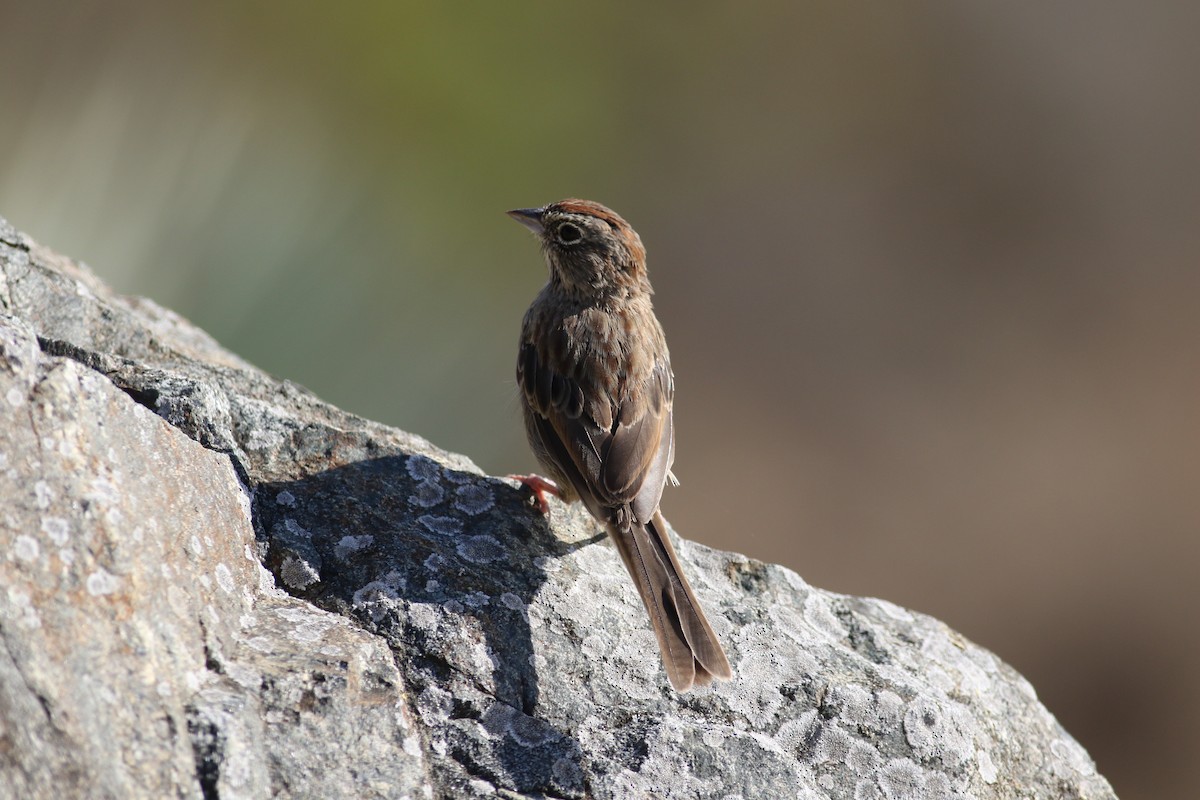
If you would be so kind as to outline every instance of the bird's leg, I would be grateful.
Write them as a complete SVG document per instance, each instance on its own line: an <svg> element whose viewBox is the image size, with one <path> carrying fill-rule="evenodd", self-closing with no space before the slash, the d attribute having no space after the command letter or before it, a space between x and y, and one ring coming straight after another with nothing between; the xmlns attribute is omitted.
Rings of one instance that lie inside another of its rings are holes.
<svg viewBox="0 0 1200 800"><path fill-rule="evenodd" d="M545 495L550 494L561 497L561 491L554 481L536 474L518 475L514 474L505 477L517 480L530 489L540 511L544 515L549 515L549 505Z"/></svg>

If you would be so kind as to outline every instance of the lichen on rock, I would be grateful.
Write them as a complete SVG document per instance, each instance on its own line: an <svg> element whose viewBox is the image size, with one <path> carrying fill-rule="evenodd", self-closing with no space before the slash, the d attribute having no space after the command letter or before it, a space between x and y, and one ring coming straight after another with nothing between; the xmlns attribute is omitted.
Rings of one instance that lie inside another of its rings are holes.
<svg viewBox="0 0 1200 800"><path fill-rule="evenodd" d="M679 540L681 555L734 665L735 680L680 696L667 685L640 602L615 551L583 511L555 504L549 521L534 512L515 483L483 475L467 458L442 451L419 437L355 417L248 365L178 316L147 301L117 296L80 265L41 248L0 220L0 748L0 797L362 797L831 798L1114 798L1084 750L1063 730L1016 671L937 621L879 600L848 597L813 588L789 570Z"/></svg>

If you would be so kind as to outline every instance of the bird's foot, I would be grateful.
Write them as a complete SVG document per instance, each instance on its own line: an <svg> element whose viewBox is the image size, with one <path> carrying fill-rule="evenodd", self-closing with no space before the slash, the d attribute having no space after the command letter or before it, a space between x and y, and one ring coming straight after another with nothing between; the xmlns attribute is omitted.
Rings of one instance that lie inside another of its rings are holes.
<svg viewBox="0 0 1200 800"><path fill-rule="evenodd" d="M561 498L561 491L554 481L535 474L519 475L507 475L506 477L517 480L530 489L540 511L544 515L549 515L549 505L546 497L547 493Z"/></svg>

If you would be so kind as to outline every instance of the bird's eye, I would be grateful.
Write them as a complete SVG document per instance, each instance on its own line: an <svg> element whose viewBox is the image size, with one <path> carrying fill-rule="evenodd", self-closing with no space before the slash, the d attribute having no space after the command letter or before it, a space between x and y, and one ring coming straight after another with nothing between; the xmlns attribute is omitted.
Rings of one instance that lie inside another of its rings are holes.
<svg viewBox="0 0 1200 800"><path fill-rule="evenodd" d="M556 235L558 240L561 244L568 245L574 244L580 241L583 237L582 231L578 226L571 223L562 223L556 230Z"/></svg>

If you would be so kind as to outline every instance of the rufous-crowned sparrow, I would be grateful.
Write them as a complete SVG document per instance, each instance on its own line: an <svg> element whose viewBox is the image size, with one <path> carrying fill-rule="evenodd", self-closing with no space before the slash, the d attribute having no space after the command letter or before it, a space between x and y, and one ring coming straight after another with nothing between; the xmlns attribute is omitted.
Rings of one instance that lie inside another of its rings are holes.
<svg viewBox="0 0 1200 800"><path fill-rule="evenodd" d="M507 212L538 235L549 269L549 279L524 316L516 373L527 434L533 453L553 481L535 476L517 476L532 488L543 512L547 510L544 492L556 493L568 502L581 500L592 516L605 525L638 589L657 637L667 677L677 692L732 676L728 660L683 573L658 506L674 460L673 377L663 330L653 311L644 248L639 236L620 215L595 202L571 199L541 207Z"/></svg>

